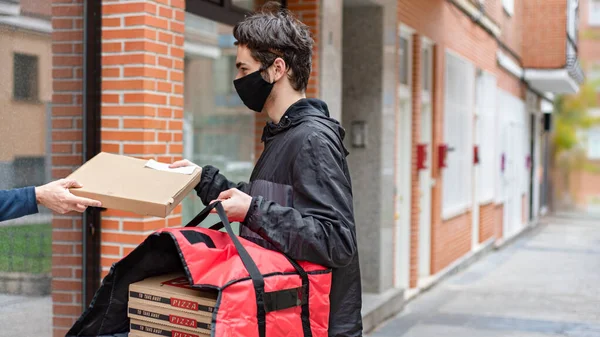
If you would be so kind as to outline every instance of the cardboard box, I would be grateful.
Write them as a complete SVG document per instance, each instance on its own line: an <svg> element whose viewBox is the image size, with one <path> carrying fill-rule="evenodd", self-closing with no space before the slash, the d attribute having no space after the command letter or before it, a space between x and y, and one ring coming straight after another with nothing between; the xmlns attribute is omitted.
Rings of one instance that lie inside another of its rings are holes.
<svg viewBox="0 0 600 337"><path fill-rule="evenodd" d="M100 153L80 167L68 177L80 183L83 187L69 190L75 195L101 201L103 208L128 211L143 215L160 217L165 218L200 181L201 169L189 167L179 170L169 170L164 163L150 162L155 168L148 167L149 161L125 156L106 153ZM184 171L191 174L179 173Z"/></svg>
<svg viewBox="0 0 600 337"><path fill-rule="evenodd" d="M204 334L193 332L183 330L166 326L161 325L138 320L130 320L130 331L129 336L152 337L203 337L210 336L210 334Z"/></svg>
<svg viewBox="0 0 600 337"><path fill-rule="evenodd" d="M142 321L163 326L167 326L171 328L183 330L199 334L210 334L211 328L212 318L194 313L179 311L171 308L167 308L151 305L135 300L130 300L128 304L128 317L133 320Z"/></svg>
<svg viewBox="0 0 600 337"><path fill-rule="evenodd" d="M149 305L190 313L196 315L200 315L211 318L215 307L218 294L217 291L205 291L194 289L190 287L186 277L182 274L168 274L149 278L129 285L129 301Z"/></svg>

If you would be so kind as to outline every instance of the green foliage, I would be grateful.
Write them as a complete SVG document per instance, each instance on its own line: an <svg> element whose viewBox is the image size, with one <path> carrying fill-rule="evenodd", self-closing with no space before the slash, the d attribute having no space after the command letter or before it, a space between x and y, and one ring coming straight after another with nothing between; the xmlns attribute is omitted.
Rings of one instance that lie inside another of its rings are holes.
<svg viewBox="0 0 600 337"><path fill-rule="evenodd" d="M581 32L581 38L587 40L600 40L600 32L596 30L588 29Z"/></svg>
<svg viewBox="0 0 600 337"><path fill-rule="evenodd" d="M554 115L555 127L553 138L555 158L559 158L562 153L566 151L570 151L578 147L580 140L578 136L578 131L585 130L596 125L600 125L600 119L589 116L589 109L597 106L598 102L598 93L596 88L600 86L600 82L592 81L583 84L577 94L560 96L555 101L555 111Z"/></svg>

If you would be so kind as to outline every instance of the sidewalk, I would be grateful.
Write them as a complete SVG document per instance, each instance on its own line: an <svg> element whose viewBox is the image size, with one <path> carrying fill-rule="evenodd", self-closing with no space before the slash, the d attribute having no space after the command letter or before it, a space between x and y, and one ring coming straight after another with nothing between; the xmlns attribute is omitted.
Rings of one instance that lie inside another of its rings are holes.
<svg viewBox="0 0 600 337"><path fill-rule="evenodd" d="M446 336L475 337L541 337L550 336L587 337L600 336L600 219L570 214L547 218L535 229L503 249L491 254L462 272L441 283L435 288L410 302L401 314L375 330L368 337L442 337Z"/></svg>
<svg viewBox="0 0 600 337"><path fill-rule="evenodd" d="M44 297L34 297L16 296L0 294L0 337L18 336L29 337L33 337L52 336L52 305L50 296Z"/></svg>

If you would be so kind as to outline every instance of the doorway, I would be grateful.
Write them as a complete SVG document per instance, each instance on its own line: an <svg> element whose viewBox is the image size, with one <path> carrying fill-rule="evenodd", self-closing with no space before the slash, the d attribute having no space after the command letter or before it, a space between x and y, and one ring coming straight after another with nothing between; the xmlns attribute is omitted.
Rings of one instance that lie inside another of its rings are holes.
<svg viewBox="0 0 600 337"><path fill-rule="evenodd" d="M412 81L413 47L412 38L413 30L405 26L401 25L399 29L399 45L398 56L400 60L398 97L399 103L396 120L396 133L395 156L396 160L395 185L395 233L394 269L394 287L407 289L409 287L410 265L410 242L411 166L412 102Z"/></svg>
<svg viewBox="0 0 600 337"><path fill-rule="evenodd" d="M424 168L419 171L420 210L419 225L419 277L426 277L430 275L431 241L431 199L433 183L431 165L432 167L432 97L433 75L433 45L430 40L423 38L420 54L421 60L421 116L420 144L425 147L426 158Z"/></svg>

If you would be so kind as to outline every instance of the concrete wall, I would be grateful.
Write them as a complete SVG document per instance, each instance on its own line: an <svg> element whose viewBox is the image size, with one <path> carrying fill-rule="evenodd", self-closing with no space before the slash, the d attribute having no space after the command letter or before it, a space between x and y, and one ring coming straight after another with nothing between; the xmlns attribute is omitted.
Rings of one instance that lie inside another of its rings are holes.
<svg viewBox="0 0 600 337"><path fill-rule="evenodd" d="M343 125L348 131L347 144L350 151L349 161L353 182L356 222L364 290L368 292L380 292L392 287L393 275L393 209L394 163L393 148L395 133L395 71L389 71L396 68L395 58L396 32L395 2L387 1L380 4L353 4L344 8L343 15L343 88L342 115ZM352 148L352 121L367 121L367 144L365 148ZM387 6L395 6L392 10Z"/></svg>
<svg viewBox="0 0 600 337"><path fill-rule="evenodd" d="M342 17L343 11L342 0L328 0L321 3L321 27L319 39L320 52L318 56L321 64L319 85L320 98L327 103L331 116L341 122L342 114Z"/></svg>
<svg viewBox="0 0 600 337"><path fill-rule="evenodd" d="M381 49L383 45L382 25L373 23L381 22L383 11L381 7L371 6L367 7L352 7L344 8L343 15L343 53L344 57L343 66L343 125L348 131L347 143L350 153L348 160L353 181L355 217L364 291L377 292L380 288L379 280L382 267L379 263L379 250L382 245L379 220L381 215L380 204L381 167L380 162L382 142L379 136L380 128L382 103L379 95L382 89L382 64ZM367 121L367 133L366 148L351 148L352 131L352 121Z"/></svg>

